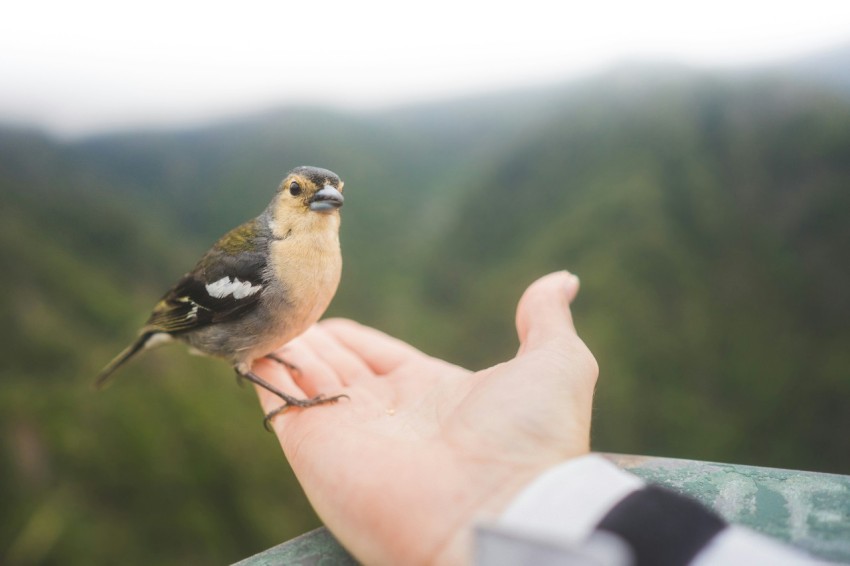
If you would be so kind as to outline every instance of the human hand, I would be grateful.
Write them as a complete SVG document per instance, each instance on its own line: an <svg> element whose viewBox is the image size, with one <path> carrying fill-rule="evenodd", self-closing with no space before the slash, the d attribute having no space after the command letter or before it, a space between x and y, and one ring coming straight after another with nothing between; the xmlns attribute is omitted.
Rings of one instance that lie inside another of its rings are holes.
<svg viewBox="0 0 850 566"><path fill-rule="evenodd" d="M476 521L496 518L521 488L550 466L588 452L592 397L598 370L595 359L575 332L569 307L578 290L578 279L563 271L540 278L526 290L517 308L516 323L521 345L515 359L475 373L429 356L400 341L378 331L347 320L327 320L315 326L285 347L285 358L301 369L296 381L282 366L263 360L254 365L256 372L288 393L301 397L345 393L349 398L332 405L289 410L274 419L273 428L298 479L322 521L354 556L366 564L462 564L471 558L471 528ZM257 390L266 413L280 406L280 399L262 388Z"/></svg>

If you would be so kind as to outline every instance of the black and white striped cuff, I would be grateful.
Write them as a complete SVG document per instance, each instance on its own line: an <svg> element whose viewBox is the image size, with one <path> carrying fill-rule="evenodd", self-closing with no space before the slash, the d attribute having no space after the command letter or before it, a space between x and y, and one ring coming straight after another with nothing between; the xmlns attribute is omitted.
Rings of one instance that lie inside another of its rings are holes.
<svg viewBox="0 0 850 566"><path fill-rule="evenodd" d="M649 485L631 493L614 506L597 525L595 529L613 534L628 544L632 553L634 566L680 566L688 564L722 531L727 527L727 523L716 514L690 498L658 486Z"/></svg>
<svg viewBox="0 0 850 566"><path fill-rule="evenodd" d="M729 526L717 514L690 498L658 486L649 486L637 477L622 470L600 456L589 455L562 463L541 474L514 499L495 525L478 527L476 534L476 562L477 566L572 564L656 566L751 564L793 565L822 563L794 549L741 527Z"/></svg>

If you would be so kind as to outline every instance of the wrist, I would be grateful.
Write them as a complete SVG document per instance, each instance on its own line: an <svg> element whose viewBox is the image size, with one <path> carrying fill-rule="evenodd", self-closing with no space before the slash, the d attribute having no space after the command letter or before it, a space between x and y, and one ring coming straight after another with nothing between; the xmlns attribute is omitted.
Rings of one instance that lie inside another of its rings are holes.
<svg viewBox="0 0 850 566"><path fill-rule="evenodd" d="M499 518L499 524L520 531L533 532L564 540L576 541L587 537L595 526L610 509L627 495L645 485L642 480L620 469L599 455L589 454L582 457L566 461L550 468L530 482L509 504Z"/></svg>
<svg viewBox="0 0 850 566"><path fill-rule="evenodd" d="M477 524L497 522L516 497L554 464L543 463L530 466L502 465L496 470L490 463L482 468L474 467L466 476L463 500L453 507L458 511L456 522L446 533L445 539L437 544L433 553L433 565L450 566L461 564L469 564L473 556L473 534Z"/></svg>

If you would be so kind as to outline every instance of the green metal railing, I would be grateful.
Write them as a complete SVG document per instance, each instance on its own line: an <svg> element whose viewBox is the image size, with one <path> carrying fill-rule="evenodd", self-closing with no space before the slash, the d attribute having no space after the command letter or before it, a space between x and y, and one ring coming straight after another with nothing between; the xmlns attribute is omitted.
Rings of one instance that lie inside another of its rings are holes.
<svg viewBox="0 0 850 566"><path fill-rule="evenodd" d="M829 560L850 563L850 476L688 460L606 454L611 461L647 481L662 485L691 496L715 510L730 522L745 526L803 549L816 556ZM239 562L238 566L307 565L352 565L357 563L325 528L320 528Z"/></svg>

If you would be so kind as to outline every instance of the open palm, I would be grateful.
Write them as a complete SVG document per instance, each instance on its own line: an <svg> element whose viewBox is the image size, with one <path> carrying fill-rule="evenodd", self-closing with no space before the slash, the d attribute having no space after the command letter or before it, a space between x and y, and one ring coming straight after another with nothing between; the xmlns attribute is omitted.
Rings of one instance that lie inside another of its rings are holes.
<svg viewBox="0 0 850 566"><path fill-rule="evenodd" d="M289 393L302 397L344 393L349 397L336 404L288 411L276 418L273 424L285 453L315 510L335 535L358 559L366 563L461 563L469 556L470 528L475 521L496 517L517 491L548 466L589 451L590 410L597 369L595 360L576 334L568 308L579 287L576 278L562 271L539 279L524 293L516 313L521 350L513 360L475 373L432 357L376 330L345 320L325 320L285 347L285 358L301 369L296 381L280 365L263 360L254 370ZM258 390L263 407L267 412L279 406L281 400L264 390Z"/></svg>

